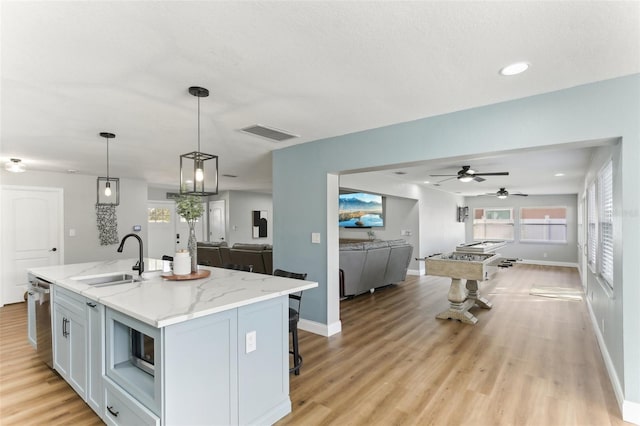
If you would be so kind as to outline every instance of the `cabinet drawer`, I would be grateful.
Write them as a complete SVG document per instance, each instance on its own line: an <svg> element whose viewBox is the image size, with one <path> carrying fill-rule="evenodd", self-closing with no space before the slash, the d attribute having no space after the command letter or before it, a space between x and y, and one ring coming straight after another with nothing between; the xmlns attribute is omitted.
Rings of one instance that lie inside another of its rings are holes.
<svg viewBox="0 0 640 426"><path fill-rule="evenodd" d="M81 295L67 290L60 287L56 285L54 288L54 302L63 306L67 308L70 312L75 313L83 317L85 316L85 297Z"/></svg>
<svg viewBox="0 0 640 426"><path fill-rule="evenodd" d="M124 391L118 386L112 383L109 379L104 379L105 389L105 407L103 419L109 425L137 426L144 425L149 425L160 426L160 419L154 414Z"/></svg>

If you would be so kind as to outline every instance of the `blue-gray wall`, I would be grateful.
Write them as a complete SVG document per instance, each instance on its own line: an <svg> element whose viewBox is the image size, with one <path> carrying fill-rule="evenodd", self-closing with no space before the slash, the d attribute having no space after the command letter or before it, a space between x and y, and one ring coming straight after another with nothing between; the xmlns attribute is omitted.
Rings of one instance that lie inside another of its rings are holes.
<svg viewBox="0 0 640 426"><path fill-rule="evenodd" d="M328 270L330 252L337 249L337 235L329 231L328 224L335 225L335 213L327 209L328 174L370 167L517 149L544 147L559 144L615 137L621 137L621 210L615 216L621 223L614 235L620 246L619 273L616 278L614 296L622 299L621 305L615 305L610 326L622 331L621 337L607 342L607 348L623 387L625 400L640 404L640 313L636 306L640 298L640 261L640 175L637 171L640 154L640 75L634 75L590 84L550 93L312 142L273 152L274 266L286 269L307 271L311 280L319 281L319 287L305 294L304 318L321 323L327 323L328 300L327 289L328 275L337 275L337 270ZM312 244L310 236L313 231L321 234L321 244Z"/></svg>

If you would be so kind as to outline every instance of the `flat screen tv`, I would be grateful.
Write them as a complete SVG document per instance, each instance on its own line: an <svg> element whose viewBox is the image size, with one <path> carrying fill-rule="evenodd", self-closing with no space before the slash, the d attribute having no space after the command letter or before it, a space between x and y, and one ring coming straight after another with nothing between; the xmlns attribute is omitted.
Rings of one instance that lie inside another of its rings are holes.
<svg viewBox="0 0 640 426"><path fill-rule="evenodd" d="M339 195L339 226L345 228L361 228L384 227L384 204L383 196L376 194L357 192L359 193L343 193Z"/></svg>

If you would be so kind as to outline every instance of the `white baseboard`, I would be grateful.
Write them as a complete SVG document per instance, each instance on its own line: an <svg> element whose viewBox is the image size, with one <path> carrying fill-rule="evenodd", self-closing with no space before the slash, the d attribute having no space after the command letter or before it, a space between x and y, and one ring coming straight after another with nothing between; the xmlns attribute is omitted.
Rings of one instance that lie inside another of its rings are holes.
<svg viewBox="0 0 640 426"><path fill-rule="evenodd" d="M414 275L419 276L424 274L424 271L420 269L408 269L407 271L407 275Z"/></svg>
<svg viewBox="0 0 640 426"><path fill-rule="evenodd" d="M623 419L624 421L638 425L640 425L640 403L637 403L629 401L623 401L622 407Z"/></svg>
<svg viewBox="0 0 640 426"><path fill-rule="evenodd" d="M519 263L539 265L550 266L556 266L569 267L578 268L578 263L568 262L545 261L527 259L523 259L518 262Z"/></svg>
<svg viewBox="0 0 640 426"><path fill-rule="evenodd" d="M341 332L341 321L337 321L328 325L313 321L301 318L299 321L298 326L299 329L323 336L328 337Z"/></svg>
<svg viewBox="0 0 640 426"><path fill-rule="evenodd" d="M604 338L598 325L598 322L592 307L590 300L586 298L589 314L597 340L607 371L623 420L635 424L640 424L640 404L624 400L624 393L611 358L605 343Z"/></svg>

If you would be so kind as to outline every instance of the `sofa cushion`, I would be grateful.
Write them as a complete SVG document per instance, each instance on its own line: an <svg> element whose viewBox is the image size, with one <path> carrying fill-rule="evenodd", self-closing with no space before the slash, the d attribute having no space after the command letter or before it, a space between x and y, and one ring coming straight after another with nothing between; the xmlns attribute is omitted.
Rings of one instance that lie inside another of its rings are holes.
<svg viewBox="0 0 640 426"><path fill-rule="evenodd" d="M232 248L234 249L249 250L260 251L272 248L269 244L257 244L239 243L235 243Z"/></svg>

